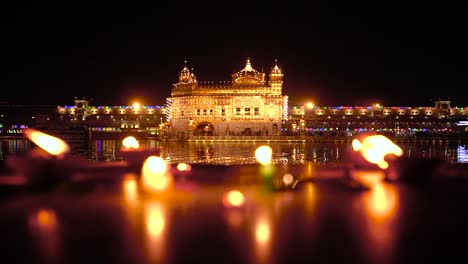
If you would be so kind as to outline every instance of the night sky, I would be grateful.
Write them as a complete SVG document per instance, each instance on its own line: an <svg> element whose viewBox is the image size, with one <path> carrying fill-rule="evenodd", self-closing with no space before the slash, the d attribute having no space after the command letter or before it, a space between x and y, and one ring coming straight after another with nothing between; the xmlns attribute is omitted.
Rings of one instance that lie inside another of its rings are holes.
<svg viewBox="0 0 468 264"><path fill-rule="evenodd" d="M244 67L246 58L250 57L254 68L268 73L276 58L285 75L283 93L289 96L291 104L302 104L310 100L321 106L356 105L369 105L377 102L387 106L433 106L433 100L450 98L453 106L468 106L467 83L466 24L463 6L430 1L411 4L407 2L387 4L378 1L363 4L357 2L321 4L316 1L293 3L288 1L277 4L273 1L263 3L246 1L230 2L219 1L213 4L179 2L147 5L113 3L86 5L64 1L60 4L37 1L33 4L23 3L3 7L2 19L2 61L7 69L2 71L0 103L29 104L72 105L74 97L92 98L95 105L128 105L136 98L148 105L163 105L186 59L189 67L194 69L199 81L231 81L231 75Z"/></svg>

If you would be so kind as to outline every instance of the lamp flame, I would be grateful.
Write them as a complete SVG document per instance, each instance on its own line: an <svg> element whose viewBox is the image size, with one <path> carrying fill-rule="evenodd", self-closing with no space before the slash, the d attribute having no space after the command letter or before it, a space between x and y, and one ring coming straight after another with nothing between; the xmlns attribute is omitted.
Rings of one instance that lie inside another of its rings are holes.
<svg viewBox="0 0 468 264"><path fill-rule="evenodd" d="M126 149L137 149L139 148L139 144L135 137L131 136L128 136L122 140L123 147Z"/></svg>
<svg viewBox="0 0 468 264"><path fill-rule="evenodd" d="M35 129L30 128L24 133L26 138L30 140L39 147L47 152L52 155L57 156L62 156L65 154L69 153L70 149L69 145L66 142L59 138L52 136L40 131Z"/></svg>
<svg viewBox="0 0 468 264"><path fill-rule="evenodd" d="M371 163L377 164L381 169L387 169L389 165L385 160L385 155L392 154L398 156L402 156L403 152L401 148L388 138L382 135L372 135L364 138L362 142L357 139L353 139L352 146L354 151L360 151L362 155L365 159Z"/></svg>

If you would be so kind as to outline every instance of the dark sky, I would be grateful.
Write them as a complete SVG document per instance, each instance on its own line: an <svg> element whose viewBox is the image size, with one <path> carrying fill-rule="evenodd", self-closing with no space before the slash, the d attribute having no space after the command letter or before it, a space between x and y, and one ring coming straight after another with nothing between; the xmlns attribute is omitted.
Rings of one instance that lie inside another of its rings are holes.
<svg viewBox="0 0 468 264"><path fill-rule="evenodd" d="M59 5L36 1L34 5L21 2L15 6L4 6L2 17L2 60L6 68L1 79L2 91L0 101L23 104L71 105L75 96L92 98L97 105L124 105L139 97L147 105L163 104L170 95L170 91L186 59L200 81L228 81L232 73L243 68L246 58L250 57L254 68L268 72L276 59L285 72L283 93L290 97L291 104L299 104L312 99L318 105L367 105L377 102L389 106L432 106L435 99L450 98L455 106L468 106L466 54L466 21L463 7L442 2L400 3L358 3L354 2L322 4L316 1L302 1L293 5L291 1L262 3L249 1L229 2L219 1L215 4L176 2L170 5L153 1L152 5L123 4L115 3L86 5L64 1Z"/></svg>

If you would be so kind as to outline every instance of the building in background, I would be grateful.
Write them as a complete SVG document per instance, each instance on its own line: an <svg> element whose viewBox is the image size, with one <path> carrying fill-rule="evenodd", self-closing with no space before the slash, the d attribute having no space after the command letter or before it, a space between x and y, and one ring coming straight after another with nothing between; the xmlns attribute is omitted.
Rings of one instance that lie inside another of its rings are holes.
<svg viewBox="0 0 468 264"><path fill-rule="evenodd" d="M282 94L283 72L277 63L271 68L267 79L264 72L259 72L253 68L250 59L247 59L245 67L237 73L232 74L232 82L199 82L194 73L185 65L179 74L179 81L172 86L171 97L167 99L168 120L170 124L171 133L194 135L215 135L219 136L238 135L279 135L282 123L287 117L287 101L288 97Z"/></svg>

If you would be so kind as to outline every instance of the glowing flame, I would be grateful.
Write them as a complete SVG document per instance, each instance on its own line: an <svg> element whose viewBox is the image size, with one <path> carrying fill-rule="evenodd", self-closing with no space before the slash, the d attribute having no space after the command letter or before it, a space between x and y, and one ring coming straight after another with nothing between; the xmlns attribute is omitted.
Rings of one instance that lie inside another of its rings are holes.
<svg viewBox="0 0 468 264"><path fill-rule="evenodd" d="M62 156L70 151L70 147L66 142L59 138L55 137L34 129L29 128L25 134L25 137L32 141L36 145L50 154L56 156Z"/></svg>
<svg viewBox="0 0 468 264"><path fill-rule="evenodd" d="M178 163L177 165L177 169L180 171L190 171L191 169L191 165L186 163Z"/></svg>
<svg viewBox="0 0 468 264"><path fill-rule="evenodd" d="M143 186L153 190L160 191L167 189L171 183L171 179L167 172L168 170L168 166L166 162L162 158L155 156L149 156L144 162L142 168L142 178Z"/></svg>
<svg viewBox="0 0 468 264"><path fill-rule="evenodd" d="M137 149L139 148L139 144L135 137L131 136L127 136L129 137L124 138L122 142L124 148L129 149Z"/></svg>
<svg viewBox="0 0 468 264"><path fill-rule="evenodd" d="M357 139L353 139L352 144L354 151L360 151L364 158L371 163L377 164L382 170L388 168L388 163L384 159L387 154L393 154L397 156L402 156L403 152L401 148L386 137L382 135L372 135L364 138L362 142Z"/></svg>
<svg viewBox="0 0 468 264"><path fill-rule="evenodd" d="M265 145L257 148L255 152L255 156L258 162L262 164L263 165L267 165L271 163L272 157L272 151L271 147Z"/></svg>
<svg viewBox="0 0 468 264"><path fill-rule="evenodd" d="M41 209L37 212L36 219L36 220L39 226L46 229L55 228L57 224L57 219L56 215L54 211L49 209Z"/></svg>
<svg viewBox="0 0 468 264"><path fill-rule="evenodd" d="M245 201L244 194L243 196L242 192L236 190L232 190L225 194L225 195L223 198L223 202L226 206L239 207L243 205Z"/></svg>
<svg viewBox="0 0 468 264"><path fill-rule="evenodd" d="M282 180L284 184L289 185L293 182L294 178L293 175L289 174L291 173L286 173L285 175L284 173Z"/></svg>

